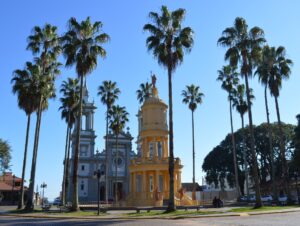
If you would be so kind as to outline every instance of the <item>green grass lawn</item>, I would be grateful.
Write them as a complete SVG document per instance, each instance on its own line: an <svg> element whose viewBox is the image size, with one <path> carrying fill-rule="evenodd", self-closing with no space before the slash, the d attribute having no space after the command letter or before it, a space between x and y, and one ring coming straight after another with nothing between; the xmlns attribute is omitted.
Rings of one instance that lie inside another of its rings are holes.
<svg viewBox="0 0 300 226"><path fill-rule="evenodd" d="M53 215L60 216L98 216L97 213L97 211L86 211L68 212L60 212L57 210L51 210L50 208L50 211L44 211L41 209L37 208L32 211L20 210L13 210L9 211L9 213L14 214L22 214L27 215L25 214L31 215L29 214L40 215L50 215L55 216ZM100 212L99 216L103 216L108 214L106 213L102 213Z"/></svg>
<svg viewBox="0 0 300 226"><path fill-rule="evenodd" d="M278 210L282 210L286 209L300 207L298 206L264 206L260 208L248 207L246 207L234 208L229 211L232 212L238 212L236 213L245 212L252 212L267 211Z"/></svg>
<svg viewBox="0 0 300 226"><path fill-rule="evenodd" d="M215 211L202 211L204 210L198 211L192 211L178 210L173 212L167 213L166 213L163 211L152 211L148 212L132 213L128 213L124 214L125 216L132 217L143 217L152 216L167 217L178 216L195 215L201 215L216 214L221 213L223 212Z"/></svg>

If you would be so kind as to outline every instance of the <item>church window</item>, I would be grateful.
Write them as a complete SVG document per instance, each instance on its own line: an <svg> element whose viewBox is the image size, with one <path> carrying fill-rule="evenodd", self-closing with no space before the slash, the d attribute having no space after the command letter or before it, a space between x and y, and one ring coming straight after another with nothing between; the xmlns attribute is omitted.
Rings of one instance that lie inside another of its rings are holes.
<svg viewBox="0 0 300 226"><path fill-rule="evenodd" d="M157 147L158 145L158 157L159 159L162 158L162 143L160 142L159 141Z"/></svg>
<svg viewBox="0 0 300 226"><path fill-rule="evenodd" d="M82 180L81 185L80 187L83 192L84 188L84 180L83 182Z"/></svg>
<svg viewBox="0 0 300 226"><path fill-rule="evenodd" d="M84 115L82 115L81 122L81 130L86 130L86 123L87 117Z"/></svg>
<svg viewBox="0 0 300 226"><path fill-rule="evenodd" d="M81 165L81 170L84 171L85 169L85 165Z"/></svg>
<svg viewBox="0 0 300 226"><path fill-rule="evenodd" d="M149 187L151 193L153 190L153 177L151 174L149 177Z"/></svg>
<svg viewBox="0 0 300 226"><path fill-rule="evenodd" d="M161 175L159 175L159 191L162 192L163 190L163 176Z"/></svg>
<svg viewBox="0 0 300 226"><path fill-rule="evenodd" d="M153 157L153 151L154 145L155 144L151 143L149 145L149 156L151 160Z"/></svg>
<svg viewBox="0 0 300 226"><path fill-rule="evenodd" d="M141 190L142 186L142 176L140 175L136 175L136 192L141 192L142 188Z"/></svg>

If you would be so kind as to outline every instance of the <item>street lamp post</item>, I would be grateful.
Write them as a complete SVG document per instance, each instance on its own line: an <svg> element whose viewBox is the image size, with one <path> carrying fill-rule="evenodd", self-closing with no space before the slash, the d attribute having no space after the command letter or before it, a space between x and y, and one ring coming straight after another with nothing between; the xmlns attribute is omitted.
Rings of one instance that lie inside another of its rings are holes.
<svg viewBox="0 0 300 226"><path fill-rule="evenodd" d="M41 187L43 190L42 195L43 193L42 198L43 196L42 201L42 206L44 206L44 190L47 186L47 185L44 181L41 185Z"/></svg>

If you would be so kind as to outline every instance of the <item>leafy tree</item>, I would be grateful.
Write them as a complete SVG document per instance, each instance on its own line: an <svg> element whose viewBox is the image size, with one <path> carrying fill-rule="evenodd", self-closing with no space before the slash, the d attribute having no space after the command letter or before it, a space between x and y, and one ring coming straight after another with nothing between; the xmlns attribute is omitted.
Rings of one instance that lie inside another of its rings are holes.
<svg viewBox="0 0 300 226"><path fill-rule="evenodd" d="M0 169L2 174L4 174L6 170L8 170L10 168L11 154L11 147L8 142L0 138Z"/></svg>
<svg viewBox="0 0 300 226"><path fill-rule="evenodd" d="M18 100L18 105L20 109L24 110L27 117L27 124L25 142L23 162L22 173L22 180L20 189L20 193L18 205L18 209L22 209L24 205L24 186L25 174L27 158L27 154L29 135L31 116L32 113L37 110L38 106L36 97L35 90L32 89L31 85L33 81L35 71L33 65L28 61L24 70L15 70L13 74L13 78L11 81L13 84L12 90L15 95L16 93Z"/></svg>
<svg viewBox="0 0 300 226"><path fill-rule="evenodd" d="M238 77L238 73L236 71L236 67L232 67L230 65L226 66L223 66L222 70L218 70L218 76L217 80L222 82L222 83L221 87L228 93L228 97L229 105L231 131L233 154L233 159L235 179L236 188L237 192L237 196L240 196L240 189L238 181L238 172L236 160L235 139L233 132L234 134L232 115L232 103L234 96L235 87L236 87L239 81Z"/></svg>
<svg viewBox="0 0 300 226"><path fill-rule="evenodd" d="M162 6L160 15L155 12L149 12L149 18L151 19L151 23L144 25L144 31L148 31L151 35L147 38L146 43L148 50L153 52L154 57L157 58L159 64L166 68L168 72L168 85L169 107L169 164L170 184L169 203L167 208L167 212L176 210L174 199L174 163L173 130L173 112L172 89L172 74L183 61L185 51L186 52L190 52L193 44L193 30L189 27L182 27L182 22L185 15L185 10L180 8L172 12L166 6Z"/></svg>
<svg viewBox="0 0 300 226"><path fill-rule="evenodd" d="M101 98L101 102L106 106L106 132L105 141L106 159L106 163L108 163L108 151L107 153L108 148L107 143L108 145L108 126L109 112L111 108L115 102L117 100L120 93L120 89L117 86L116 82L113 82L109 80L110 81L103 81L102 85L99 86L98 90L98 94ZM108 164L106 164L105 177L105 198L107 202L108 200Z"/></svg>
<svg viewBox="0 0 300 226"><path fill-rule="evenodd" d="M141 83L138 90L136 91L137 97L138 100L141 105L145 100L151 96L152 92L152 87L153 87L152 83L145 82L147 83Z"/></svg>
<svg viewBox="0 0 300 226"><path fill-rule="evenodd" d="M293 140L294 148L295 146L295 151L292 157L292 164L294 167L299 169L300 163L300 115L299 113L296 117L297 121L298 121L294 131L295 132Z"/></svg>
<svg viewBox="0 0 300 226"><path fill-rule="evenodd" d="M253 171L255 185L256 201L255 207L259 208L262 206L259 183L259 180L257 168L257 162L255 150L255 143L253 129L252 115L252 111L250 103L250 89L249 85L248 78L252 76L252 72L256 64L259 59L262 45L265 41L264 36L264 32L261 28L257 27L253 27L248 32L248 26L244 18L236 17L233 27L229 27L224 30L221 38L219 38L218 43L223 46L228 48L225 54L225 60L229 61L231 66L240 66L240 73L241 77L245 79L246 91L248 110L249 124L251 143L251 152L253 163Z"/></svg>
<svg viewBox="0 0 300 226"><path fill-rule="evenodd" d="M186 90L183 90L182 93L183 98L182 102L188 105L188 106L192 113L192 145L193 151L192 149L193 157L193 200L195 200L196 199L195 194L196 189L195 182L195 154L194 135L194 112L196 109L198 104L202 104L203 99L204 95L200 90L200 87L193 84L189 85L191 86L186 86Z"/></svg>
<svg viewBox="0 0 300 226"><path fill-rule="evenodd" d="M77 124L76 138L74 158L73 177L73 186L72 209L74 211L79 211L78 202L78 177L77 173L78 167L78 161L80 142L81 119L82 117L82 104L83 78L85 77L95 69L97 65L97 60L98 56L104 58L106 55L106 51L101 45L109 40L109 36L105 33L100 32L102 28L102 24L99 20L94 23L91 22L90 17L87 17L87 19L82 21L79 23L75 18L71 18L68 23L68 32L64 35L63 39L63 52L66 59L66 66L69 67L75 65L76 70L78 77L80 80L80 91L79 108Z"/></svg>
<svg viewBox="0 0 300 226"><path fill-rule="evenodd" d="M37 94L36 98L37 98L39 104L37 111L37 119L35 133L34 145L32 161L30 180L28 192L28 200L26 206L26 210L33 210L34 206L33 202L34 190L36 168L36 164L38 149L39 137L42 112L44 110L47 108L48 104L47 102L49 98L55 98L55 86L54 82L56 77L60 72L59 68L61 64L56 60L61 52L61 48L59 42L59 38L57 34L57 27L53 26L49 24L45 24L43 28L37 26L33 28L32 34L28 38L28 44L27 49L31 51L36 56L34 60L35 64L36 76L33 83L34 89Z"/></svg>
<svg viewBox="0 0 300 226"><path fill-rule="evenodd" d="M125 127L127 121L128 123L128 115L129 115L125 108L126 107L121 107L118 105L114 106L113 105L109 111L109 126L111 130L112 130L116 137L116 151L114 163L115 167L115 203L117 206L118 196L118 188L117 184L118 172L118 158L119 160L118 153L118 137L119 135L123 130Z"/></svg>
<svg viewBox="0 0 300 226"><path fill-rule="evenodd" d="M77 117L78 108L80 91L79 88L79 83L78 79L76 79L68 78L68 80L63 82L61 86L60 92L64 95L60 98L61 103L61 107L58 109L61 110L61 118L65 120L67 124L67 128L65 148L64 165L63 177L62 190L62 204L64 205L66 204L67 188L69 184L68 181L70 151L71 131Z"/></svg>
<svg viewBox="0 0 300 226"><path fill-rule="evenodd" d="M212 150L205 158L202 167L206 174L206 179L209 184L213 184L217 187L224 189L226 180L231 188L234 184L234 171L232 155L231 140L231 136L228 134L223 141ZM269 127L264 123L254 128L254 132L257 149L257 157L259 160L258 168L259 170L260 184L266 192L270 192L269 189L268 179L271 173L271 156L269 151L268 136L267 132ZM251 162L252 160L250 144L250 132L248 128L240 129L235 132L237 160L240 175L243 175L242 168L243 170L244 155L243 151L246 151L247 162ZM274 144L273 146L274 160L275 167L277 168L281 165L280 150L279 152L280 142L280 133L278 124L274 123L270 125L272 131ZM294 131L294 126L289 124L283 124L284 138L287 150L287 158L290 159L294 152L294 149L292 144ZM280 180L281 176L281 172L277 169L276 173L276 181L278 188L283 188L282 180ZM243 188L245 177L240 176L239 181L240 187ZM251 177L253 180L253 169L249 172ZM243 144L246 140L246 144L244 147ZM250 169L254 166L250 165ZM241 190L243 194L244 189Z"/></svg>

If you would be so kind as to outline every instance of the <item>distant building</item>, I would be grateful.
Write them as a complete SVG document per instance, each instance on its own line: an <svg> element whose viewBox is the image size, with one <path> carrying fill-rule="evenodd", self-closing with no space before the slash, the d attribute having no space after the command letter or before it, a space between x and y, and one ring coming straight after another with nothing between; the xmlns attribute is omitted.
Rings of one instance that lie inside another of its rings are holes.
<svg viewBox="0 0 300 226"><path fill-rule="evenodd" d="M12 204L17 202L18 200L21 187L22 179L12 174L14 173L11 172L4 172L4 174L0 176L0 203L5 204ZM25 191L27 190L27 187L24 187Z"/></svg>
<svg viewBox="0 0 300 226"><path fill-rule="evenodd" d="M98 149L95 153L95 142L96 136L94 128L94 115L96 107L95 107L94 102L90 102L87 88L84 84L83 97L83 101L82 124L80 138L79 163L78 164L78 198L80 203L97 201L97 180L94 176L94 172L100 169L101 173L105 174L106 166L106 149L99 153ZM114 134L110 133L108 135L108 143L107 147L108 157L108 199L113 200L115 196L115 192L117 192L119 198L122 199L129 193L129 175L128 166L131 158L132 158L136 155L132 150L132 140L133 138L129 132L129 131L118 134L118 159L116 159L116 138ZM72 135L72 154L70 160L70 166L69 171L67 199L68 201L72 201L72 192L73 184L72 186L73 167L75 147L77 125L76 125ZM100 185L100 199L105 201L105 183L103 180ZM117 179L116 177L115 164L117 164ZM117 191L115 191L115 183L117 183Z"/></svg>

